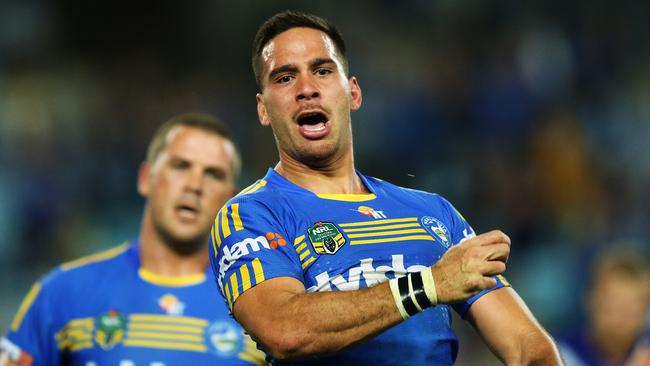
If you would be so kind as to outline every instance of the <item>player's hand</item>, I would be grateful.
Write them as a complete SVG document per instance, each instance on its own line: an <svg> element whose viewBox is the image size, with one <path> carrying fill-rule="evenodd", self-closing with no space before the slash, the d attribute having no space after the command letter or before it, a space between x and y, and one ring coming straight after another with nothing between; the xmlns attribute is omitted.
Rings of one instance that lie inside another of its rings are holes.
<svg viewBox="0 0 650 366"><path fill-rule="evenodd" d="M481 291L496 286L496 280L492 277L506 271L506 263L509 257L511 240L507 235L497 229L464 241L448 250L438 262L431 267L439 303L447 304L462 301Z"/></svg>

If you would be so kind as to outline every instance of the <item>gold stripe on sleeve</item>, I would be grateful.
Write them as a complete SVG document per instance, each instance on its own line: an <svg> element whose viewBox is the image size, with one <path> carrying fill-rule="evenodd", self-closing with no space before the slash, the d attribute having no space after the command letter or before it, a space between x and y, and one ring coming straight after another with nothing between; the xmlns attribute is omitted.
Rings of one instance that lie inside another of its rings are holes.
<svg viewBox="0 0 650 366"><path fill-rule="evenodd" d="M17 332L21 325L25 315L32 305L34 301L39 293L41 289L41 284L37 281L31 288L26 296L22 302L16 315L11 324L11 331Z"/></svg>
<svg viewBox="0 0 650 366"><path fill-rule="evenodd" d="M305 249L307 245L305 244L307 243L303 243L295 249L297 253L299 253Z"/></svg>
<svg viewBox="0 0 650 366"><path fill-rule="evenodd" d="M264 180L260 180L260 182L258 183L253 187L244 194L250 194L255 192L266 185L267 182Z"/></svg>
<svg viewBox="0 0 650 366"><path fill-rule="evenodd" d="M232 305L233 305L231 293L229 284L227 282L224 286L224 290L223 290L226 296L226 298L228 302L229 308L232 309Z"/></svg>
<svg viewBox="0 0 650 366"><path fill-rule="evenodd" d="M253 269L255 280L255 284L258 284L264 281L265 279L264 271L261 263L259 259L260 258L255 258L252 262Z"/></svg>
<svg viewBox="0 0 650 366"><path fill-rule="evenodd" d="M300 261L303 261L305 257L309 256L311 254L310 250L308 250L304 251L302 254L301 253L299 257Z"/></svg>
<svg viewBox="0 0 650 366"><path fill-rule="evenodd" d="M212 228L211 227L211 232L210 232L214 255L216 258L218 254L218 247L216 242L215 229L214 224Z"/></svg>
<svg viewBox="0 0 650 366"><path fill-rule="evenodd" d="M88 264L102 261L110 259L117 256L121 254L129 248L129 242L127 241L120 245L104 251L87 256L76 259L62 264L61 269L65 271L82 266Z"/></svg>
<svg viewBox="0 0 650 366"><path fill-rule="evenodd" d="M233 303L234 303L239 295L239 287L238 283L237 274L235 271L230 277L230 284L232 292L232 297Z"/></svg>
<svg viewBox="0 0 650 366"><path fill-rule="evenodd" d="M251 284L250 275L248 268L246 264L243 264L240 268L240 272L242 279L242 293L250 288L251 288Z"/></svg>
<svg viewBox="0 0 650 366"><path fill-rule="evenodd" d="M244 229L244 227L239 214L239 203L236 203L231 206L232 207L232 211L231 216L233 220L234 226L235 231L240 231Z"/></svg>
<svg viewBox="0 0 650 366"><path fill-rule="evenodd" d="M220 224L219 226L221 212L219 212L213 224L214 236L216 240L216 247L217 249L220 247L221 243L221 236L219 228ZM215 256L217 255L217 251L216 249L215 252Z"/></svg>
<svg viewBox="0 0 650 366"><path fill-rule="evenodd" d="M503 275L497 275L497 279L498 278L503 282L504 286L509 287L511 287L511 284L507 281Z"/></svg>
<svg viewBox="0 0 650 366"><path fill-rule="evenodd" d="M224 206L221 211L221 229L224 239L228 237L231 233L228 220L228 207Z"/></svg>
<svg viewBox="0 0 650 366"><path fill-rule="evenodd" d="M306 261L301 265L301 266L303 270L310 264L315 260L315 257L311 257Z"/></svg>

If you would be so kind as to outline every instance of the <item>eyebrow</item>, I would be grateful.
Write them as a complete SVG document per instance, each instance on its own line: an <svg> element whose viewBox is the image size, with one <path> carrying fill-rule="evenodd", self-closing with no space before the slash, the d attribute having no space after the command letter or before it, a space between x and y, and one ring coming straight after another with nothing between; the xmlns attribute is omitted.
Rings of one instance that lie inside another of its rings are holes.
<svg viewBox="0 0 650 366"><path fill-rule="evenodd" d="M291 64L286 64L276 68L269 73L268 78L269 80L273 80L277 75L286 72L293 71L297 71L297 67L295 65Z"/></svg>
<svg viewBox="0 0 650 366"><path fill-rule="evenodd" d="M293 64L286 64L272 70L269 74L268 77L269 80L272 80L278 75L285 72L294 72L299 69ZM336 62L330 58L315 58L309 62L310 70L326 64L336 64Z"/></svg>
<svg viewBox="0 0 650 366"><path fill-rule="evenodd" d="M336 65L336 62L330 58L316 58L310 62L310 66L312 69L326 64L332 64Z"/></svg>

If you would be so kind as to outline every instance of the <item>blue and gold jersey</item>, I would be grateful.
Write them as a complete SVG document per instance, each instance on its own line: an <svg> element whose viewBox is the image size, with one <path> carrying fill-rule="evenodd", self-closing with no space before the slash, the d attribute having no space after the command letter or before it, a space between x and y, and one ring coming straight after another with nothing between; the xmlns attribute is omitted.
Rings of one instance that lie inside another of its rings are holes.
<svg viewBox="0 0 650 366"><path fill-rule="evenodd" d="M422 270L437 262L451 246L473 236L474 232L462 216L444 199L438 195L399 187L377 179L359 175L371 194L363 195L317 195L294 184L271 169L266 176L228 202L217 215L210 238L211 262L219 288L230 309L239 295L265 280L285 276L296 278L303 283L308 292L325 291L349 291L371 286L395 277ZM336 355L305 363L321 364L424 365L450 365L455 360L458 346L457 339L452 330L450 306L438 305L414 316L369 341ZM452 307L463 316L470 306L483 292ZM503 278L499 277L495 289L508 285Z"/></svg>
<svg viewBox="0 0 650 366"><path fill-rule="evenodd" d="M21 365L44 366L70 365L83 366L113 366L240 365L264 364L264 355L229 315L227 307L215 295L216 288L213 282L206 279L206 273L179 279L162 278L140 267L138 243L127 243L102 253L61 265L34 285L22 303L5 337L0 340L0 349Z"/></svg>

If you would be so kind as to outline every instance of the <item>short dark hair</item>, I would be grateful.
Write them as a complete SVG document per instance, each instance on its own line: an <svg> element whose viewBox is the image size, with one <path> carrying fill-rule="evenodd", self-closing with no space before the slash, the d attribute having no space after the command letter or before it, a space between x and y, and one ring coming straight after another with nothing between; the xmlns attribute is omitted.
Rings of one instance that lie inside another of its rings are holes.
<svg viewBox="0 0 650 366"><path fill-rule="evenodd" d="M271 41L274 37L284 32L293 28L304 27L319 30L327 34L334 43L338 52L342 56L344 72L348 75L348 61L346 55L346 47L341 33L333 24L326 20L315 15L301 12L287 10L274 15L263 23L258 30L253 43L252 60L252 65L256 80L260 89L264 88L262 79L263 69L263 63L261 57L261 53L266 44Z"/></svg>
<svg viewBox="0 0 650 366"><path fill-rule="evenodd" d="M229 128L222 122L212 115L203 113L185 113L174 116L161 125L154 134L148 146L146 160L149 164L153 164L163 150L166 146L169 132L176 126L185 126L200 129L218 135L231 142L233 146L232 166L234 179L237 179L241 170L241 159L239 151L231 136Z"/></svg>

